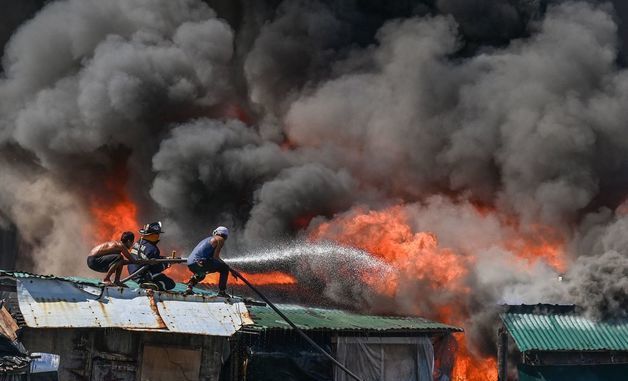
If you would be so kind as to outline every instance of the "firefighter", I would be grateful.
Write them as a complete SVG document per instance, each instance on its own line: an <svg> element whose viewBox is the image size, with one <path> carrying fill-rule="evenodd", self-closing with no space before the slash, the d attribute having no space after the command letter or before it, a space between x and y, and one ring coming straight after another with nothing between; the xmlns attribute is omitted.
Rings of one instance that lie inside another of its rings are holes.
<svg viewBox="0 0 628 381"><path fill-rule="evenodd" d="M139 230L140 238L133 246L130 252L133 259L141 260L142 259L154 259L165 258L160 255L160 250L157 245L163 232L161 222L154 222L145 225L142 229ZM140 287L156 290L171 290L176 286L175 282L169 277L161 272L170 266L165 263L150 265L147 270L139 274L133 279L140 284ZM128 269L130 274L132 274L143 266L136 264L129 264Z"/></svg>
<svg viewBox="0 0 628 381"><path fill-rule="evenodd" d="M219 291L218 296L227 297L226 288L229 272L229 267L220 257L221 250L229 234L229 230L223 226L219 226L212 232L212 236L206 238L197 244L187 259L187 263L189 270L194 274L187 283L187 287L186 294L192 294L192 290L194 286L205 278L206 274L216 272L220 273L219 284Z"/></svg>
<svg viewBox="0 0 628 381"><path fill-rule="evenodd" d="M127 231L122 234L119 241L112 240L98 245L92 249L87 259L87 264L89 268L98 272L107 273L102 282L106 285L113 285L111 284L121 285L120 278L123 266L131 262L132 258L128 250L133 246L135 235L131 232ZM111 282L110 277L115 272L114 283Z"/></svg>

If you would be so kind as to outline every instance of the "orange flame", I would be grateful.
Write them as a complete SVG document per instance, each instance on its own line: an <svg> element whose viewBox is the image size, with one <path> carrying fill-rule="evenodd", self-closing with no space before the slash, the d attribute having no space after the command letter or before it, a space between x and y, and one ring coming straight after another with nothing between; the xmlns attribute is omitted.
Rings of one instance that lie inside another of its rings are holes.
<svg viewBox="0 0 628 381"><path fill-rule="evenodd" d="M124 163L117 165L112 175L107 176L104 182L103 191L89 198L89 209L94 223L91 227L92 244L97 244L104 241L111 240L118 240L122 232L127 231L131 231L135 233L138 229L137 214L137 208L134 202L130 198L127 192L126 187L127 171Z"/></svg>
<svg viewBox="0 0 628 381"><path fill-rule="evenodd" d="M311 240L329 240L364 250L392 265L399 272L385 282L371 282L366 275L365 282L376 291L391 297L398 296L402 283L416 282L438 296L437 300L425 305L422 300L416 300L412 312L451 324L464 326L469 314L462 301L472 291L465 284L465 278L468 274L468 270L476 260L471 253L457 253L449 249L440 247L437 237L429 232L414 232L409 224L405 209L401 206L395 206L379 211L357 210L348 215L340 216L315 228L310 235ZM531 233L523 234L514 234L517 238L495 243L530 263L541 260L558 269L564 268L563 245L560 235L550 228L538 225L530 228ZM496 359L483 357L470 351L463 337L457 337L459 344L452 376L455 381L473 381L496 380L497 376ZM484 206L476 212L482 217L495 212ZM517 232L517 227L507 223L508 231Z"/></svg>
<svg viewBox="0 0 628 381"><path fill-rule="evenodd" d="M297 280L293 276L278 271L273 272L263 273L242 273L243 276L252 283L258 285L289 285L296 284ZM178 265L168 268L165 272L168 276L179 282L184 282L188 281L192 274L184 265ZM205 279L200 283L206 285L214 285L218 284L219 277L219 273L212 273L207 275ZM245 284L240 280L235 280L231 275L229 278L229 282L235 284Z"/></svg>
<svg viewBox="0 0 628 381"><path fill-rule="evenodd" d="M564 255L564 243L563 239L557 231L551 227L536 224L528 227L529 232L526 234L522 234L504 243L504 247L508 250L514 252L519 258L527 260L530 264L540 260L545 262L559 272L564 272L566 269L566 263Z"/></svg>
<svg viewBox="0 0 628 381"><path fill-rule="evenodd" d="M460 261L460 257L450 250L439 248L437 238L434 234L422 232L414 233L409 226L404 212L401 206L396 206L383 211L358 212L357 216L338 218L331 222L321 224L310 235L311 240L331 240L347 246L352 246L369 252L389 263L394 264L395 268L404 273L410 273L417 279L424 281L435 290L439 290L445 287L454 289L461 293L469 292L461 282L467 272L467 264ZM395 291L397 280L391 279L386 287L390 290L392 284ZM385 293L391 295L389 291Z"/></svg>
<svg viewBox="0 0 628 381"><path fill-rule="evenodd" d="M292 285L297 283L297 280L292 276L278 271L273 272L256 274L252 273L242 273L243 276L250 282L257 285ZM208 284L217 284L219 276L218 274L211 274L202 282ZM244 285L244 282L238 279L234 282L237 284Z"/></svg>
<svg viewBox="0 0 628 381"><path fill-rule="evenodd" d="M458 348L456 356L456 360L452 374L452 381L492 381L497 380L497 362L495 358L482 358L477 355L472 355L468 349L465 341L462 336L457 336Z"/></svg>

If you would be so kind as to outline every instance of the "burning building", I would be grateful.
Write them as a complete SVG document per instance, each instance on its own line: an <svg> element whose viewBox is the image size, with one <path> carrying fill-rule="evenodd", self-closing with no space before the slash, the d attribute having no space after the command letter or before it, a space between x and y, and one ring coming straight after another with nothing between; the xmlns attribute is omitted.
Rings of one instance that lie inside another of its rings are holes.
<svg viewBox="0 0 628 381"><path fill-rule="evenodd" d="M266 0L253 1L199 0L17 0L7 2L0 14L1 67L0 72L0 227L3 247L20 248L18 256L0 261L32 273L88 276L83 259L92 246L148 221L163 220L167 233L160 243L164 253L174 249L183 256L218 224L233 230L223 253L236 269L257 275L259 284L280 281L300 292L280 294L285 304L303 297L324 308L352 309L361 313L421 316L466 329L458 338L459 355L453 371L455 379L473 381L497 378L495 334L500 304L574 303L596 318L623 318L627 313L628 242L624 234L628 221L628 130L625 3L621 2L538 0L412 0L408 1Z"/></svg>
<svg viewBox="0 0 628 381"><path fill-rule="evenodd" d="M56 375L39 376L29 374L32 360L43 355L55 359L59 380L171 380L175 379L248 381L275 380L302 380L341 381L346 379L344 373L333 371L331 362L313 350L273 311L262 303L239 299L225 300L200 289L198 295L184 296L179 293L146 291L140 289L104 287L97 281L85 278L64 278L3 271L0 275L5 305L0 310L0 342L12 344L12 352L2 356L0 380L42 380L57 379ZM460 328L419 318L370 316L335 310L282 305L285 314L319 343L334 352L343 364L364 379L432 381L434 373L439 381L449 379L455 355L453 333L462 332Z"/></svg>

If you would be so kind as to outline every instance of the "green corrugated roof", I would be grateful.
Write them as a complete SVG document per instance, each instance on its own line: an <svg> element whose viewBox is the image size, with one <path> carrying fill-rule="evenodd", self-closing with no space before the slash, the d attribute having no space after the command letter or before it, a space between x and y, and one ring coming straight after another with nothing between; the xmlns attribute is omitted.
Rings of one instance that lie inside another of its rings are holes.
<svg viewBox="0 0 628 381"><path fill-rule="evenodd" d="M501 318L510 334L521 352L533 350L552 351L592 351L605 350L628 351L628 319L611 322L596 322L578 314L575 310L567 311L563 309L553 313L551 308L540 311L525 311L520 309L502 314Z"/></svg>
<svg viewBox="0 0 628 381"><path fill-rule="evenodd" d="M415 317L393 317L362 315L338 310L313 308L291 305L276 305L298 327L305 330L326 330L349 331L366 330L389 331L421 331L425 332L436 331L451 331L462 332L461 328L435 322L426 319ZM273 329L291 329L291 327L269 307L251 306L248 308L256 329L262 330Z"/></svg>
<svg viewBox="0 0 628 381"><path fill-rule="evenodd" d="M62 277L51 275L42 275L25 272L19 272L0 270L0 276L8 276L18 278L30 278L53 279L69 281L74 283L95 286L103 286L103 284L100 280L92 278L78 277L73 276L71 277ZM194 292L198 294L212 296L217 294L202 288L198 288L194 287ZM176 283L175 288L169 291L178 292L184 292L188 286L182 283ZM135 282L129 281L124 283L131 288L137 288L140 286Z"/></svg>

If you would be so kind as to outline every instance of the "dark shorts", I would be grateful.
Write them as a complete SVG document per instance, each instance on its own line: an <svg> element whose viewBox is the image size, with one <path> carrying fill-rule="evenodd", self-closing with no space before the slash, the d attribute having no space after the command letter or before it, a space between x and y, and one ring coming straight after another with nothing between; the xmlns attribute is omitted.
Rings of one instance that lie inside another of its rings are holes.
<svg viewBox="0 0 628 381"><path fill-rule="evenodd" d="M122 260L122 256L119 254L109 254L98 257L90 256L87 257L87 264L89 268L97 272L105 273L109 271L109 270L117 261Z"/></svg>

